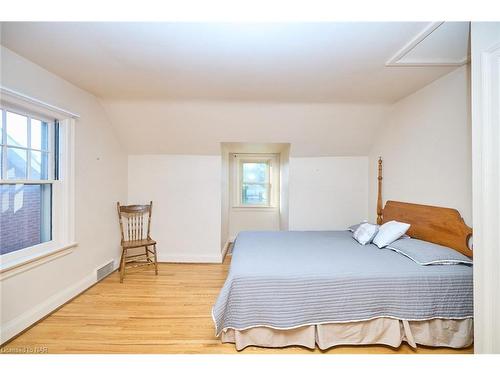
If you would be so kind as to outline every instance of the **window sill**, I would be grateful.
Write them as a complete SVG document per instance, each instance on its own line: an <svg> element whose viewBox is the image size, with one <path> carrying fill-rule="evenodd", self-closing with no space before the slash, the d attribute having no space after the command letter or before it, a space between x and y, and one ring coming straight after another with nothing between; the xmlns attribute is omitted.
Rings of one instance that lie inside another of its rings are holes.
<svg viewBox="0 0 500 375"><path fill-rule="evenodd" d="M0 265L0 281L8 278L43 264L71 253L74 247L78 246L77 242L61 246L62 245L28 256L20 258L7 262L2 262Z"/></svg>
<svg viewBox="0 0 500 375"><path fill-rule="evenodd" d="M278 211L279 209L279 207L267 206L232 206L232 210L237 211Z"/></svg>

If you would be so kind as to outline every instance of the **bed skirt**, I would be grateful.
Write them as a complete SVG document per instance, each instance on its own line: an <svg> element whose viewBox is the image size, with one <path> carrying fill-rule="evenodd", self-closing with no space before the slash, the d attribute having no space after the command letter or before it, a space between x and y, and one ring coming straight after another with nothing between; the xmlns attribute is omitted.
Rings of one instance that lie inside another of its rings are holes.
<svg viewBox="0 0 500 375"><path fill-rule="evenodd" d="M442 347L461 348L470 346L473 342L473 318L455 320L451 319L436 319L421 321L409 321L390 318L376 318L369 321L312 325L291 329L277 329L266 327L256 327L243 330L225 329L221 334L221 342L226 343L234 343L237 350L241 350L248 346L271 347L301 346L314 349L316 345L322 350L341 345L361 345L380 344L395 347L399 347L403 341L415 348L419 345Z"/></svg>

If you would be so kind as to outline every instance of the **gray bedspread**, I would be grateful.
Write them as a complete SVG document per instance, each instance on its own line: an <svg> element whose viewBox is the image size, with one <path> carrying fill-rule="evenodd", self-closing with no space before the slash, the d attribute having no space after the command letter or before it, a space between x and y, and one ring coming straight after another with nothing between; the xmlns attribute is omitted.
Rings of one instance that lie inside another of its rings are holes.
<svg viewBox="0 0 500 375"><path fill-rule="evenodd" d="M229 273L212 311L217 336L224 328L244 329L257 326L285 329L313 324L360 321L381 317L390 317L407 320L425 320L435 318L461 319L473 317L472 265L421 266L404 256L388 249L379 249L374 245L359 245L348 231L292 231L287 232L241 232L235 242Z"/></svg>

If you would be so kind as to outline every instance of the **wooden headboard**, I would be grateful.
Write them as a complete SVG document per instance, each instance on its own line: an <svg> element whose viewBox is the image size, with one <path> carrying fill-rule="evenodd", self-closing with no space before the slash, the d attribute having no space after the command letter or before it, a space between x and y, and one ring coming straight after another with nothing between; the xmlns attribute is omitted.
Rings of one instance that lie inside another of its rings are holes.
<svg viewBox="0 0 500 375"><path fill-rule="evenodd" d="M468 246L470 237L472 236L472 228L466 225L460 214L456 209L418 204L393 201L387 201L384 208L382 209L381 187L382 175L382 160L379 158L379 187L377 209L377 222L381 224L389 221L394 220L411 224L407 234L413 238L431 242L452 248L469 257L473 257L473 252Z"/></svg>
<svg viewBox="0 0 500 375"><path fill-rule="evenodd" d="M452 248L462 253L467 256L472 257L472 250L469 249L468 244L469 239L472 234L472 229L466 225L459 212L455 209L401 202L393 201L387 201L383 210L383 223L394 220L411 224L407 234L413 238L431 242Z"/></svg>

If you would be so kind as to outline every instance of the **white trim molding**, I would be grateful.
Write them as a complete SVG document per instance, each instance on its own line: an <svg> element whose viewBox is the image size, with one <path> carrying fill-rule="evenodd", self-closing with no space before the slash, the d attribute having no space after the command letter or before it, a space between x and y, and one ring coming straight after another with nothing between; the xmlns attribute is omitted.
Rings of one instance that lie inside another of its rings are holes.
<svg viewBox="0 0 500 375"><path fill-rule="evenodd" d="M1 281L40 265L51 261L71 253L74 247L79 245L76 243L71 243L64 246L52 248L48 250L39 252L24 258L19 258L9 263L3 261L0 265L0 281Z"/></svg>
<svg viewBox="0 0 500 375"><path fill-rule="evenodd" d="M54 117L70 118L77 119L81 117L77 114L72 112L50 104L38 99L1 85L0 86L0 95L1 101L5 101L14 105L18 104L20 103L22 107L26 108L27 105L31 105L45 113Z"/></svg>
<svg viewBox="0 0 500 375"><path fill-rule="evenodd" d="M472 110L473 196L474 246L474 348L476 353L500 353L500 271L500 139L500 23L480 23L472 23Z"/></svg>
<svg viewBox="0 0 500 375"><path fill-rule="evenodd" d="M417 61L407 62L401 61L405 56L413 50L430 35L446 22L440 21L442 22L431 22L419 33L413 38L409 42L387 61L385 65L388 67L398 67L402 66L411 67L434 66L461 66L467 64L469 61L469 55L459 60L433 59L435 60L427 62L421 61Z"/></svg>
<svg viewBox="0 0 500 375"><path fill-rule="evenodd" d="M231 246L231 243L233 242L227 241L224 246L221 253L221 262L223 263L226 256Z"/></svg>

